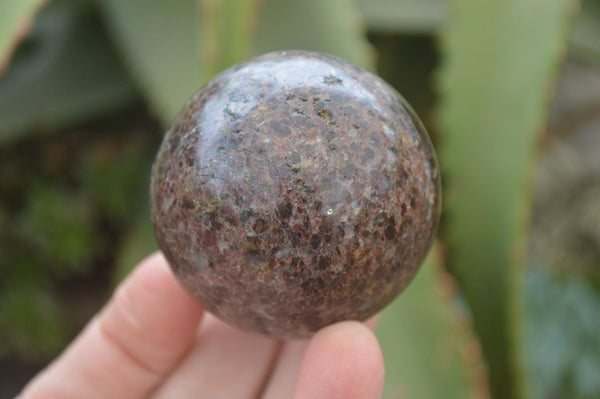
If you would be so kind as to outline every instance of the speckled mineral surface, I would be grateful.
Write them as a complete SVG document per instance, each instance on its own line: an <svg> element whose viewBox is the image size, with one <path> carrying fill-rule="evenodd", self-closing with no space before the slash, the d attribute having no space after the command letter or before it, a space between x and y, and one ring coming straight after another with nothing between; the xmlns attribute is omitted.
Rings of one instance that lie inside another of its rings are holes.
<svg viewBox="0 0 600 399"><path fill-rule="evenodd" d="M167 132L154 164L151 188L152 216L158 242L179 280L204 307L224 321L241 328L281 338L302 338L333 322L350 319L362 320L376 313L399 294L412 279L431 244L439 215L439 174L431 144L417 116L394 90L372 73L336 57L303 51L288 51L268 54L235 66L220 74L190 99Z"/></svg>

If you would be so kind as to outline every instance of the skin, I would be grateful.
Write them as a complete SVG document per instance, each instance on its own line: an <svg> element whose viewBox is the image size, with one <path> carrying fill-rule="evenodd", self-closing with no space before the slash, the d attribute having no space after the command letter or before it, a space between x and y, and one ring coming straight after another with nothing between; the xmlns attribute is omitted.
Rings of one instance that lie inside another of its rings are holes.
<svg viewBox="0 0 600 399"><path fill-rule="evenodd" d="M19 399L124 398L230 398L361 399L380 398L383 385L384 369L380 347L372 331L375 321L371 320L364 324L352 321L341 322L322 329L309 340L281 342L230 327L203 310L186 292L176 280L162 254L156 253L141 262L117 289L107 305L97 314L64 352L24 388Z"/></svg>

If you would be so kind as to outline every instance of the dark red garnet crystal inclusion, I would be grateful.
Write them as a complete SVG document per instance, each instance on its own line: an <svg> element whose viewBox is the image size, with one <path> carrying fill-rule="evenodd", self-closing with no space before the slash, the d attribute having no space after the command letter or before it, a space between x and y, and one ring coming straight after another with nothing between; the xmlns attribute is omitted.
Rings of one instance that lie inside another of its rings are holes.
<svg viewBox="0 0 600 399"><path fill-rule="evenodd" d="M158 243L180 281L196 300L217 317L236 327L281 338L302 338L331 323L347 319L366 320L395 298L413 278L432 242L439 216L440 182L435 155L422 123L400 95L377 76L335 56L303 51L284 51L267 54L237 65L218 75L188 101L166 134L154 164L151 185L152 218Z"/></svg>

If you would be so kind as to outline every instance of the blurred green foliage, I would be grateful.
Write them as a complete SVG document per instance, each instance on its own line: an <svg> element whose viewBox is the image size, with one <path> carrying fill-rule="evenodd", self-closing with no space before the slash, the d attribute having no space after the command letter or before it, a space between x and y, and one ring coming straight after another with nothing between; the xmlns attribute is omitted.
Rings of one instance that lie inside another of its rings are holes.
<svg viewBox="0 0 600 399"><path fill-rule="evenodd" d="M108 293L107 277L98 280L99 275L110 274L110 265L120 242L118 234L138 219L136 213L147 208L145 199L151 159L159 137L147 129L139 127L140 111L128 107L126 116L129 120L117 128L110 122L96 121L92 127L75 127L69 131L29 136L0 148L0 272L3 277L0 281L0 353L23 356L28 359L46 358L55 355L82 320L73 313L78 304L60 288L74 284L98 286Z"/></svg>
<svg viewBox="0 0 600 399"><path fill-rule="evenodd" d="M591 284L579 275L551 272L546 268L536 265L528 268L526 279L527 310L526 333L526 341L530 344L527 349L529 356L528 368L536 397L552 399L557 398L584 398L589 399L598 398L600 393L600 333L600 297Z"/></svg>
<svg viewBox="0 0 600 399"><path fill-rule="evenodd" d="M600 236L588 224L600 210L594 207L600 173L589 167L575 185L562 184L558 190L586 192L586 217L560 226L588 222L579 235L570 238L570 248L586 248L586 274L562 255L558 263L543 243L556 241L547 220L565 220L540 206L534 207L533 230L528 229L538 153L553 155L542 143L565 139L553 131L577 135L582 126L600 126L600 99L583 94L588 83L571 83L576 89L559 91L558 102L564 97L576 105L562 114L554 108L553 117L566 121L546 130L550 103L566 53L600 79L600 2L586 0L574 24L578 3L574 0L304 0L148 0L50 0L4 0L0 6L0 294L0 358L44 363L59 351L135 263L156 248L149 219L147 192L151 161L165 127L191 94L220 70L253 55L273 50L296 48L329 52L376 71L406 97L425 121L440 154L446 204L439 241L421 273L401 298L385 310L379 332L387 367L385 398L493 397L498 398L600 398L600 344L597 333L600 327ZM535 198L552 198L556 189L539 183ZM535 244L526 258L526 236ZM570 168L563 160L557 168Z"/></svg>

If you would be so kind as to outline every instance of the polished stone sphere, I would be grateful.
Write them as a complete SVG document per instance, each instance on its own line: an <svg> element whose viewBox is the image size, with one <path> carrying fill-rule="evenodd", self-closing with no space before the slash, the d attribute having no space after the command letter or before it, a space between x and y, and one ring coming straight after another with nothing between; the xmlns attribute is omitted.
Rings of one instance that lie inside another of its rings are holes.
<svg viewBox="0 0 600 399"><path fill-rule="evenodd" d="M284 51L267 54L232 67L213 79L187 102L168 130L154 164L151 185L152 218L158 243L182 284L203 307L233 326L285 339L306 337L326 325L343 320L366 320L395 298L413 278L432 242L439 216L440 182L435 155L422 123L400 95L376 75L335 56L303 51Z"/></svg>

